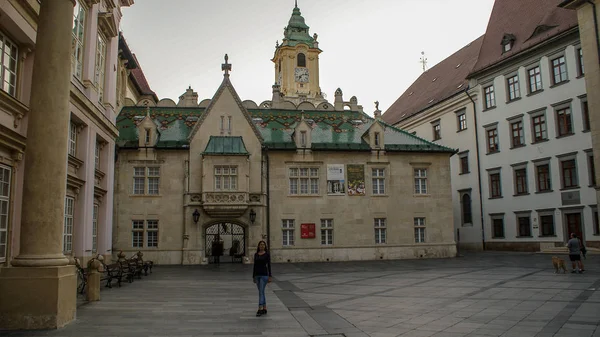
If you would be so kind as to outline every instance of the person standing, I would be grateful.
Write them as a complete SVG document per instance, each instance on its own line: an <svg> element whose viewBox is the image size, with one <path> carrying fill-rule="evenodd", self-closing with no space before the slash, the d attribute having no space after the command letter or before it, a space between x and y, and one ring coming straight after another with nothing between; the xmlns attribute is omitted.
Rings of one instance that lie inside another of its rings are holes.
<svg viewBox="0 0 600 337"><path fill-rule="evenodd" d="M266 285L272 281L272 273L270 256L267 247L266 242L261 240L258 244L256 252L254 256L253 276L253 280L257 285L259 293L259 306L256 315L258 317L267 314L265 291Z"/></svg>
<svg viewBox="0 0 600 337"><path fill-rule="evenodd" d="M573 267L572 273L576 273L576 272L580 273L585 271L583 264L581 260L581 247L582 245L575 233L571 233L570 237L571 237L567 244L569 251L569 257L572 263L572 269ZM579 269L576 268L579 267Z"/></svg>

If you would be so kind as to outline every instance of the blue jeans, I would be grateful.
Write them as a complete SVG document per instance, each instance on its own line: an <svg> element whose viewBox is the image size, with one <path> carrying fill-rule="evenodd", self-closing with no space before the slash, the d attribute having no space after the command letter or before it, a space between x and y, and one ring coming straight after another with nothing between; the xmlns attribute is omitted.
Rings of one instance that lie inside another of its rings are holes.
<svg viewBox="0 0 600 337"><path fill-rule="evenodd" d="M259 292L259 306L266 306L265 290L269 277L267 276L255 276L256 282L257 287Z"/></svg>

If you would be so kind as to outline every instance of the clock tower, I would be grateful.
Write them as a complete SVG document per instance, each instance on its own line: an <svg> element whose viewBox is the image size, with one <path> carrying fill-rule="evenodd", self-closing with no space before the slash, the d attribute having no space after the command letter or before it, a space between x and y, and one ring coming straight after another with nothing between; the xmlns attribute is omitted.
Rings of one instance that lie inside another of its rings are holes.
<svg viewBox="0 0 600 337"><path fill-rule="evenodd" d="M309 26L306 25L296 2L292 15L287 25L284 29L284 38L281 44L277 43L273 61L275 65L275 83L280 86L280 90L283 95L285 100L291 101L297 105L302 102L307 101L313 103L315 106L326 101L322 96L319 84L319 54L323 51L318 48L317 33L310 37L309 30Z"/></svg>

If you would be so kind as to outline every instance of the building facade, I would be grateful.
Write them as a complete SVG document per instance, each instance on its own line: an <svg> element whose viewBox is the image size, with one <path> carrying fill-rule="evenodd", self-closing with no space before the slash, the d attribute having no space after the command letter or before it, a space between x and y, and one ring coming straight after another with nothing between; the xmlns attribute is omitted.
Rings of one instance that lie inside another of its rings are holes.
<svg viewBox="0 0 600 337"><path fill-rule="evenodd" d="M474 104L477 132L473 134L452 133L455 127L460 131L460 119L453 109L445 109L451 135L447 141L442 137L437 142L447 145L457 141L477 146L479 175L465 175L465 165L472 152L470 148L461 149L453 167L453 181L462 181L466 177L469 191L481 188L483 223L483 241L486 249L539 251L563 247L570 233L575 233L591 247L598 246L598 222L595 192L594 160L590 134L590 123L584 79L585 71L575 14L557 7L558 1L545 3L541 8L537 1L496 1L475 63L467 76L469 97L477 97ZM455 190L455 210L461 210L463 190ZM443 118L439 124L419 125L422 129L432 129L434 138L436 128L444 130ZM398 125L402 127L416 122L402 121ZM533 19L528 9L537 8ZM510 16L513 21L503 20Z"/></svg>
<svg viewBox="0 0 600 337"><path fill-rule="evenodd" d="M599 179L598 169L600 166L600 117L597 115L600 110L600 96L599 92L600 84L600 35L599 22L600 10L598 1L594 0L585 1L575 0L565 0L558 6L572 10L576 10L578 19L581 47L583 55L583 66L585 70L585 78L590 125L590 132L592 141L595 175L596 179ZM600 195L596 188L597 200L600 200ZM595 235L600 235L600 233L595 232Z"/></svg>
<svg viewBox="0 0 600 337"><path fill-rule="evenodd" d="M119 206L115 214L112 250L130 253L142 250L144 257L162 264L197 264L217 262L252 262L254 249L260 240L267 241L275 262L364 260L455 256L456 249L451 222L451 199L449 157L455 150L425 141L383 122L377 109L374 119L366 115L355 97L345 102L341 88L337 90L332 104L322 97L319 85L318 43L316 35L311 36L299 9L295 7L286 29L283 44L277 46L273 60L277 82L273 87L272 99L259 103L239 99L230 79L231 65L226 55L222 68L225 73L223 81L212 98L198 102L198 94L190 88L176 101L163 98L156 104L145 98L133 105L124 107L116 120L119 131L115 186L115 201Z"/></svg>
<svg viewBox="0 0 600 337"><path fill-rule="evenodd" d="M65 200L63 250L66 255L79 257L85 260L96 254L111 256L112 234L114 154L115 142L118 132L115 123L118 110L116 72L112 71L119 63L119 25L122 15L121 8L132 5L133 1L102 0L98 1L77 1L74 8L72 38L69 142L66 150L68 154L67 193ZM36 34L40 4L36 1L3 1L0 5L0 46L2 50L2 87L0 91L0 127L2 136L0 169L2 178L0 240L0 268L9 266L11 259L19 254L21 213L23 198L22 192L24 155L27 141L27 128L34 59L36 55Z"/></svg>

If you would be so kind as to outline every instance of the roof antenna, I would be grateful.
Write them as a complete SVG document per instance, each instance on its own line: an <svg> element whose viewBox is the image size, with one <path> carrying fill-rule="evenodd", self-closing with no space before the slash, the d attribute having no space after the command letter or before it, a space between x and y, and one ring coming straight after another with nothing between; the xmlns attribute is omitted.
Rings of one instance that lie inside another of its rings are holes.
<svg viewBox="0 0 600 337"><path fill-rule="evenodd" d="M425 54L423 50L421 53L422 57L421 57L419 62L422 63L422 68L424 73L426 71L427 63L427 57L426 59Z"/></svg>

